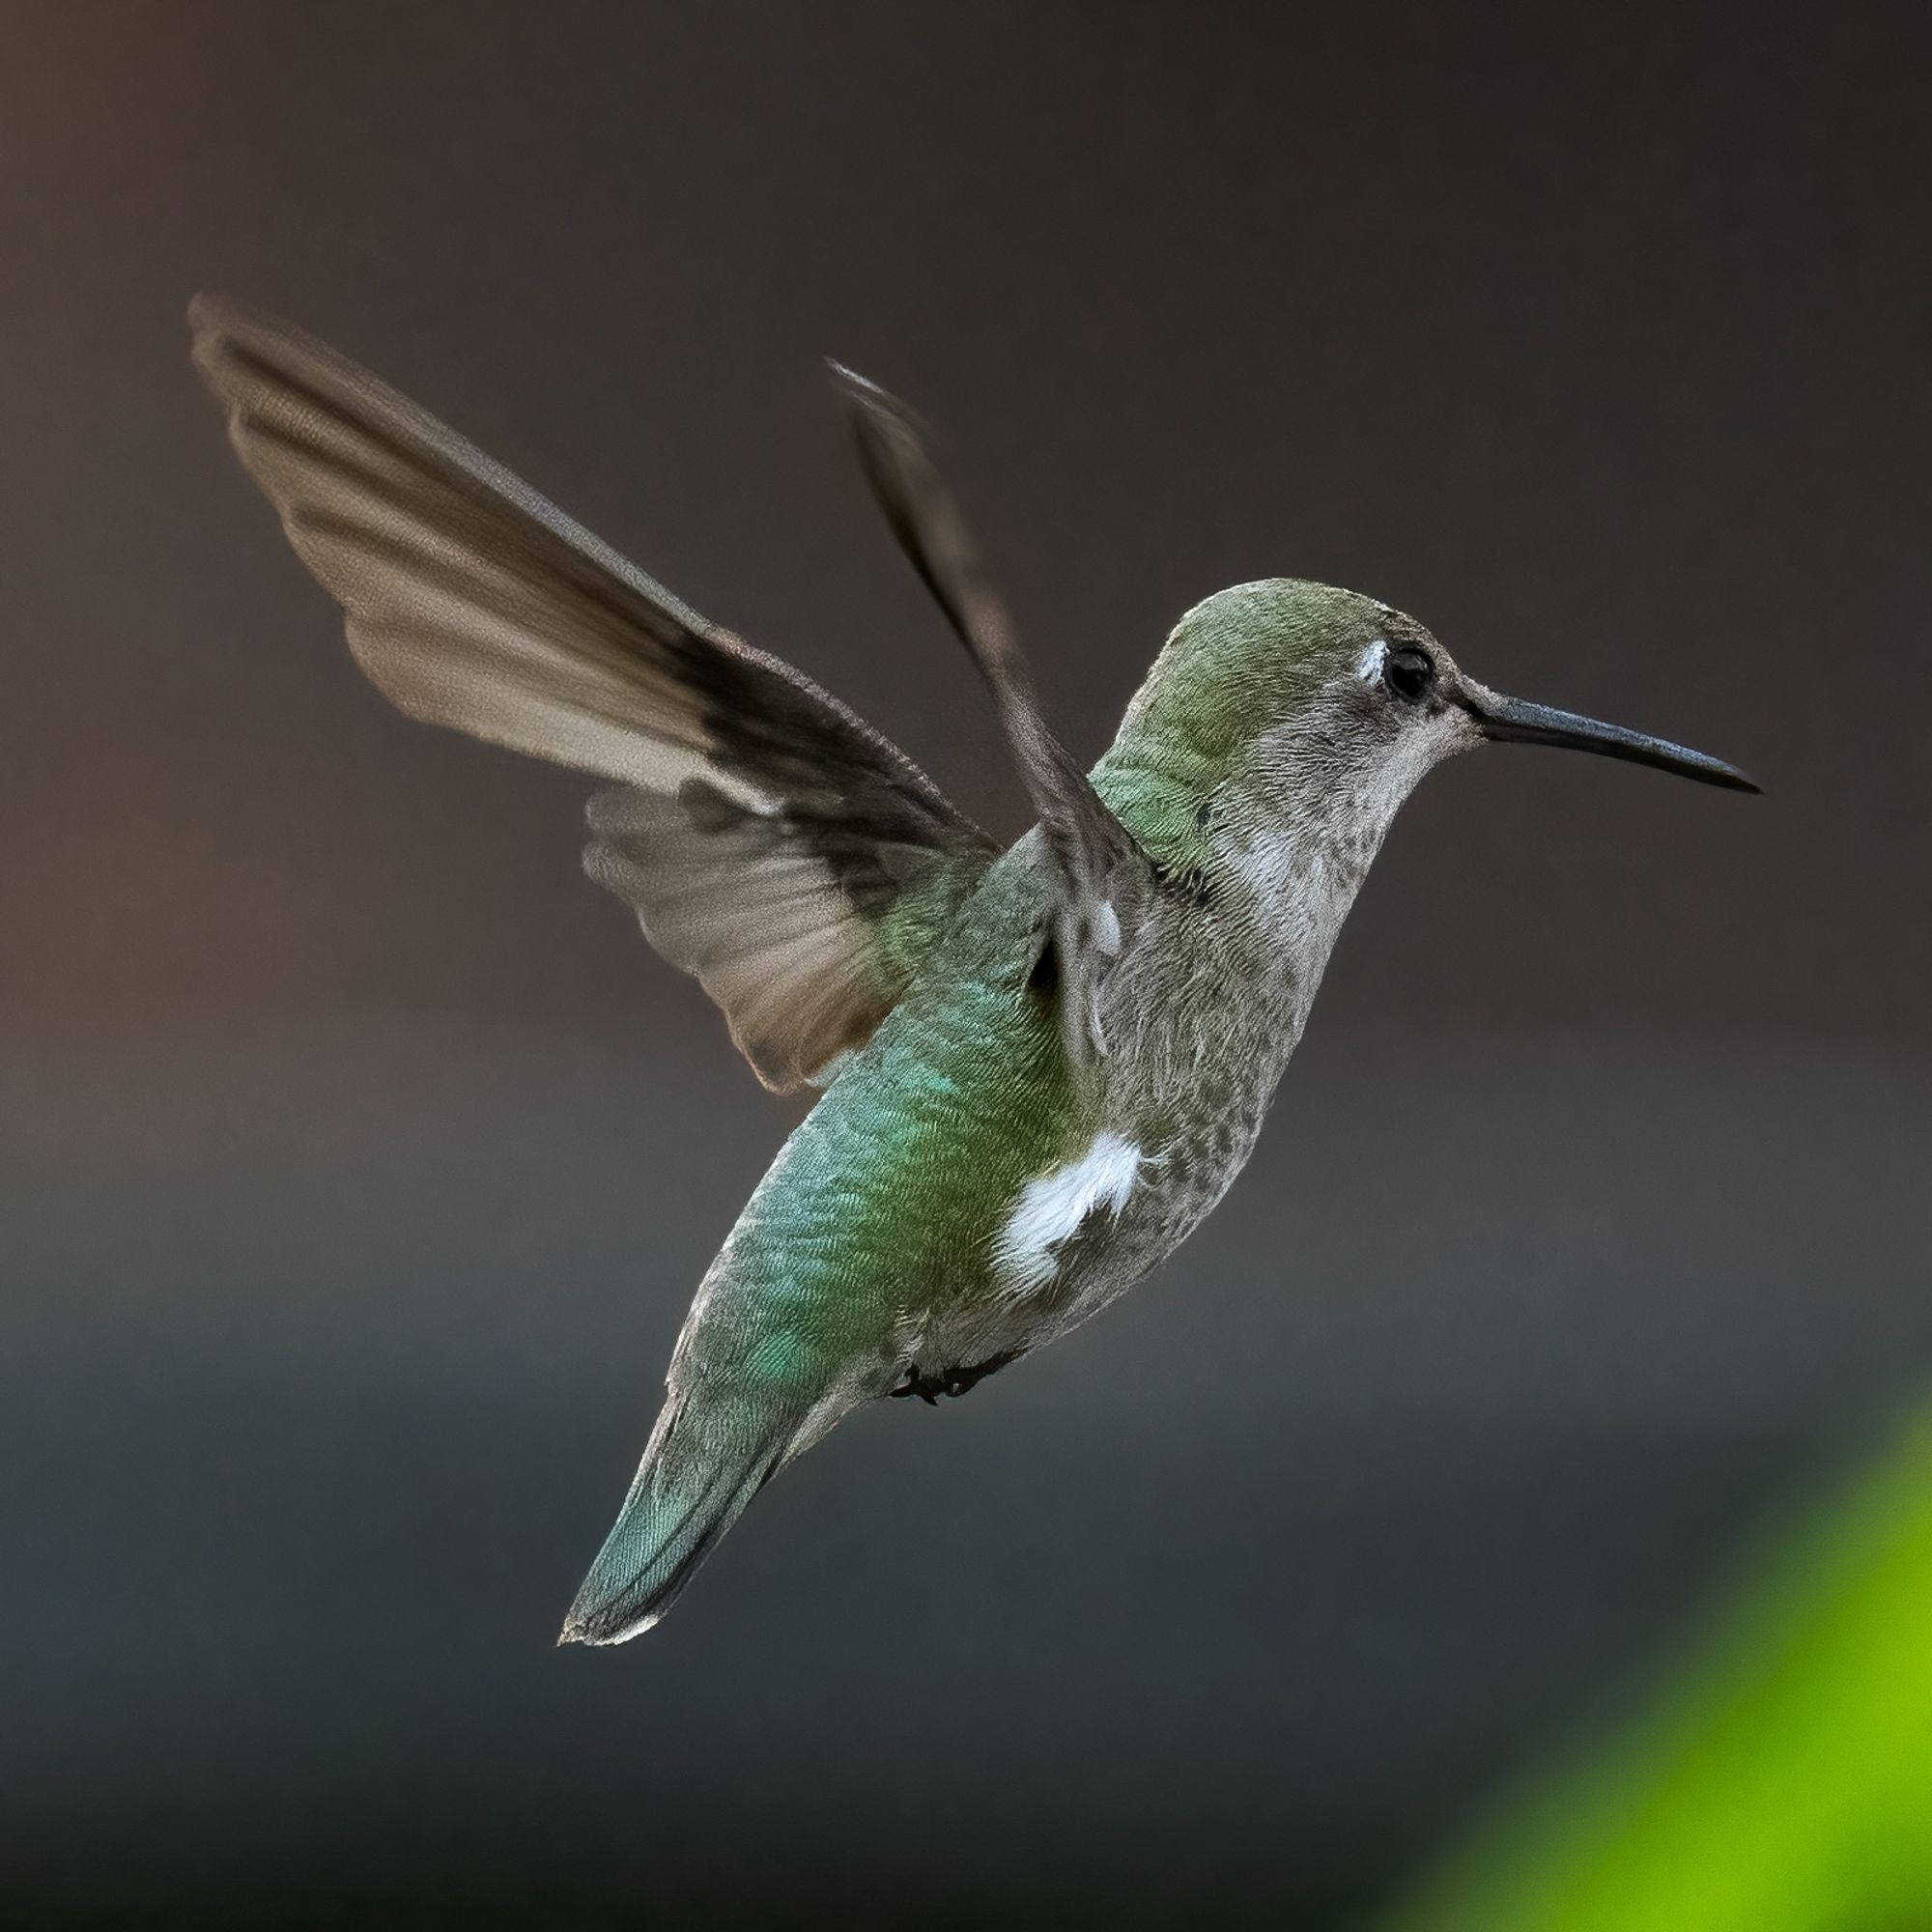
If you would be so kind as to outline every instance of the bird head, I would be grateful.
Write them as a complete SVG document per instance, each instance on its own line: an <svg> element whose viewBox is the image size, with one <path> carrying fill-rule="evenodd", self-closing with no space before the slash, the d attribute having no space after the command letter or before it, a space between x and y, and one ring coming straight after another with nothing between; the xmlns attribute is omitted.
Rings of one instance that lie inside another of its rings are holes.
<svg viewBox="0 0 1932 1932"><path fill-rule="evenodd" d="M1718 785L1754 792L1754 782L1727 763L1650 735L1496 693L1463 671L1424 625L1376 599L1329 586L1293 580L1268 580L1218 592L1183 616L1128 712L1110 760L1125 765L1158 765L1196 795L1233 797L1262 810L1302 816L1331 803L1352 806L1351 817L1377 837L1424 773L1448 756L1492 742L1537 743L1627 759Z"/></svg>

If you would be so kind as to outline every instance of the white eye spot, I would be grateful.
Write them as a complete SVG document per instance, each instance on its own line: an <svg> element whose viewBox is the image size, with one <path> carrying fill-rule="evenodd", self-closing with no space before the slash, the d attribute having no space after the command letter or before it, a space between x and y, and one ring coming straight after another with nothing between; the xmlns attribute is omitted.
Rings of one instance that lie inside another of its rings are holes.
<svg viewBox="0 0 1932 1932"><path fill-rule="evenodd" d="M1379 677L1388 653L1388 645L1384 639L1376 639L1367 646L1358 662L1356 674L1363 682L1373 682Z"/></svg>

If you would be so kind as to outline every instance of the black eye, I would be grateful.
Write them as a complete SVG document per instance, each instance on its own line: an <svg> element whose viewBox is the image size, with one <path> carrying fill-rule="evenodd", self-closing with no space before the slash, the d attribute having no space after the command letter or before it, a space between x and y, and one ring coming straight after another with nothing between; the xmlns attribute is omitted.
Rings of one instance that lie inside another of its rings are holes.
<svg viewBox="0 0 1932 1932"><path fill-rule="evenodd" d="M1388 690L1406 700L1419 700L1428 691L1435 678L1435 667L1428 652L1418 645L1403 643L1389 646L1383 662L1382 678Z"/></svg>

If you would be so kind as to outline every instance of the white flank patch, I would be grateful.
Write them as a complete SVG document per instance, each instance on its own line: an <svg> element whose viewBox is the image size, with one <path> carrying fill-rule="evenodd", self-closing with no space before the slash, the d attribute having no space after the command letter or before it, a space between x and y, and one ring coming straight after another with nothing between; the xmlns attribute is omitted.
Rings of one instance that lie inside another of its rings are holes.
<svg viewBox="0 0 1932 1932"><path fill-rule="evenodd" d="M1050 1282L1060 1265L1054 1249L1076 1234L1090 1215L1102 1208L1118 1217L1129 1198L1143 1156L1137 1145L1113 1132L1101 1131L1076 1161L1033 1179L1026 1186L995 1244L995 1263L1006 1288L1024 1294Z"/></svg>
<svg viewBox="0 0 1932 1932"><path fill-rule="evenodd" d="M1369 644L1358 661L1357 675L1364 682L1374 681L1380 673L1388 652L1386 640L1377 639Z"/></svg>

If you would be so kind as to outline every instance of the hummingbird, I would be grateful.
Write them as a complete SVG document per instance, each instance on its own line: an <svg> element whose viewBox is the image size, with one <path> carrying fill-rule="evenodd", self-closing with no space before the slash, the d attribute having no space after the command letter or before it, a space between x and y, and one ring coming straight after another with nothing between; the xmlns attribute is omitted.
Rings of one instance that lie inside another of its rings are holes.
<svg viewBox="0 0 1932 1932"><path fill-rule="evenodd" d="M592 775L585 870L631 907L654 949L702 983L765 1086L818 1091L697 1286L641 1462L558 1640L615 1645L654 1625L758 1492L865 1402L954 1397L1084 1322L1159 1265L1215 1207L1251 1153L1343 923L1397 810L1426 772L1449 756L1493 742L1568 746L1747 792L1758 788L1734 766L1659 738L1497 693L1461 669L1428 628L1375 596L1282 577L1219 590L1179 619L1098 764L1084 770L1044 721L1015 630L915 415L879 386L833 363L863 469L895 537L985 682L1036 823L1004 850L898 749L798 670L706 619L413 402L291 324L204 296L190 307L194 360L226 415L230 439L306 567L341 604L355 663L403 713Z"/></svg>

